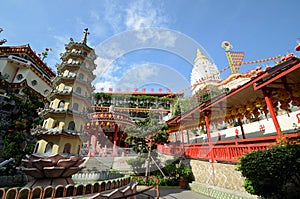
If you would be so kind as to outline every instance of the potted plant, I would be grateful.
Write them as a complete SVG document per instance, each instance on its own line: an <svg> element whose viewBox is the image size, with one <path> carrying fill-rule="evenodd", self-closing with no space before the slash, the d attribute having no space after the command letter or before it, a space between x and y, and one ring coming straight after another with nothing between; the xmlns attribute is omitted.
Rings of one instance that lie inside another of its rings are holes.
<svg viewBox="0 0 300 199"><path fill-rule="evenodd" d="M179 176L179 184L180 188L186 189L189 181L189 179L191 172L191 168L189 167L179 167L178 169L177 167L177 172Z"/></svg>

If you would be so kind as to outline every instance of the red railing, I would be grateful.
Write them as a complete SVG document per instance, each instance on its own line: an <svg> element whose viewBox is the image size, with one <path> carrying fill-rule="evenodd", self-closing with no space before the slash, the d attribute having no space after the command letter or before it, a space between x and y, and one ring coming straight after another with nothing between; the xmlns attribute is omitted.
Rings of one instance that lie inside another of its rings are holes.
<svg viewBox="0 0 300 199"><path fill-rule="evenodd" d="M208 160L212 161L217 160L215 161L230 162L237 162L239 158L243 156L246 153L255 150L264 150L268 148L268 147L277 143L277 136L266 136L264 137L254 138L235 140L222 141L218 142L213 142L211 147L208 143L187 144L181 145L183 144L174 144L162 145L158 146L158 151L165 154L179 156L183 156L189 158ZM300 132L297 133L284 135L284 137L296 141L297 137L300 137Z"/></svg>

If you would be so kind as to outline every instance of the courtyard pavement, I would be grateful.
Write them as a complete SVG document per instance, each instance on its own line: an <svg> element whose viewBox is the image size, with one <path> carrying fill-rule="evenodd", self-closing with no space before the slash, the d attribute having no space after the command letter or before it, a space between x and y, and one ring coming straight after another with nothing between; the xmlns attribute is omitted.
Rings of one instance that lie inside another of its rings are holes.
<svg viewBox="0 0 300 199"><path fill-rule="evenodd" d="M160 194L160 198L163 199L212 199L212 198L196 192L189 190L177 188L161 188L161 187L159 188ZM143 195L139 195L138 194L137 199L144 199L149 197L144 195ZM153 190L151 190L147 192L147 193L153 196L155 195L155 191Z"/></svg>

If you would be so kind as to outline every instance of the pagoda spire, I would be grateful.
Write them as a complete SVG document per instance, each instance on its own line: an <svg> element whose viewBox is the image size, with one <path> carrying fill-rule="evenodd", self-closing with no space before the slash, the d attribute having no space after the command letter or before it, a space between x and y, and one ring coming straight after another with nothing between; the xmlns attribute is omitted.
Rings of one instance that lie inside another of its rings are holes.
<svg viewBox="0 0 300 199"><path fill-rule="evenodd" d="M83 44L86 44L87 40L87 35L91 34L88 32L88 28L85 28L84 31L84 35L82 41Z"/></svg>
<svg viewBox="0 0 300 199"><path fill-rule="evenodd" d="M201 59L204 60L202 59L209 60L207 57L207 56L204 55L202 51L198 48L197 49L197 54L195 59L194 62L196 62Z"/></svg>

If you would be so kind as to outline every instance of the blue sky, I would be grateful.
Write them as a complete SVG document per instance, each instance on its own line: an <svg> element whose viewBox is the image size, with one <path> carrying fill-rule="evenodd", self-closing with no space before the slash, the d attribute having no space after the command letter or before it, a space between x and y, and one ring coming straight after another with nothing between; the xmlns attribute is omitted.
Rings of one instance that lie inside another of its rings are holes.
<svg viewBox="0 0 300 199"><path fill-rule="evenodd" d="M245 51L244 61L252 61L292 53L299 55L294 49L297 40L300 36L299 13L300 2L295 0L195 0L169 0L159 1L139 0L134 1L118 0L111 1L105 0L53 0L49 1L39 0L10 0L1 2L0 25L4 30L0 35L0 39L4 38L9 41L4 45L21 45L29 43L33 50L41 53L43 49L52 47L53 51L49 53L49 57L45 60L49 66L55 69L55 64L60 63L59 54L64 52L64 44L69 42L71 36L76 42L82 39L84 28L89 27L88 44L94 48L99 57L96 61L97 67L95 73L97 77L94 82L97 90L101 88L127 89L140 88L150 84L168 88L174 91L179 91L189 86L190 78L197 47L201 48L221 70L228 65L224 49L220 48L223 40L230 41L233 46L233 51ZM257 67L258 65L246 65L241 67L241 72ZM227 71L220 75L224 78L230 72ZM260 64L264 66L273 64L273 62Z"/></svg>

